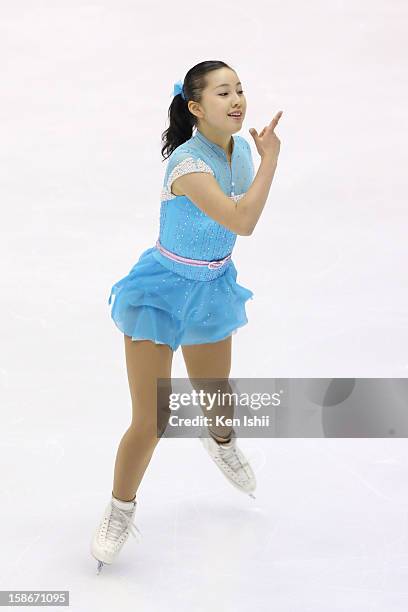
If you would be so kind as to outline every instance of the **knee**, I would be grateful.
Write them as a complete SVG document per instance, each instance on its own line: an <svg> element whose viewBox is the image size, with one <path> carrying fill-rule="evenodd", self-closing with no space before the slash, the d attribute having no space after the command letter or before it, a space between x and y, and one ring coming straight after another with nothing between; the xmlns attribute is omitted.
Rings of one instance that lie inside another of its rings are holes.
<svg viewBox="0 0 408 612"><path fill-rule="evenodd" d="M154 447L160 439L160 435L158 429L156 421L149 419L143 420L133 419L128 430L130 434L134 440L135 444L139 446L144 445L142 446Z"/></svg>
<svg viewBox="0 0 408 612"><path fill-rule="evenodd" d="M158 391L157 396L148 398L144 401L139 398L132 402L132 420L131 427L141 435L149 439L157 442L164 432L167 426L171 414L169 396L171 389L164 388Z"/></svg>
<svg viewBox="0 0 408 612"><path fill-rule="evenodd" d="M153 444L157 443L162 436L168 424L170 414L170 410L168 407L162 409L150 416L143 418L137 416L133 418L130 428L132 430L133 434Z"/></svg>
<svg viewBox="0 0 408 612"><path fill-rule="evenodd" d="M193 388L198 392L203 391L206 393L214 394L219 393L223 394L232 393L232 389L230 381L228 377L214 377L200 378L190 377L190 381Z"/></svg>

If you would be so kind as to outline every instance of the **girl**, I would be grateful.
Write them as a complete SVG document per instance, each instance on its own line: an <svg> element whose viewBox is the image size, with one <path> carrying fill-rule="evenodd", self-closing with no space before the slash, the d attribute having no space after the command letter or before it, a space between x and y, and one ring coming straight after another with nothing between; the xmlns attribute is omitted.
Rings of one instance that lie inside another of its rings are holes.
<svg viewBox="0 0 408 612"><path fill-rule="evenodd" d="M254 128L250 131L262 160L255 178L250 146L246 139L236 134L241 128L246 112L246 101L238 74L223 61L203 61L189 70L183 81L175 83L174 96L169 109L169 127L164 133L162 153L168 160L161 197L160 230L156 244L143 252L129 273L112 287L109 302L115 297L110 316L124 335L126 363L132 406L132 420L119 445L115 465L112 494L101 521L92 538L91 553L98 561L98 574L104 563L111 564L130 534L137 537L140 532L132 520L136 509L136 493L168 418L168 397L161 406L157 396L157 378L170 379L173 353L181 346L189 378L195 388L200 378L221 378L227 382L230 371L232 334L247 323L245 303L254 293L236 282L237 273L231 255L237 236L251 236L265 205L277 164L281 144L274 132L282 111L258 134ZM232 427L214 426L200 436L203 446L232 485L252 496L255 488L255 475L237 444Z"/></svg>

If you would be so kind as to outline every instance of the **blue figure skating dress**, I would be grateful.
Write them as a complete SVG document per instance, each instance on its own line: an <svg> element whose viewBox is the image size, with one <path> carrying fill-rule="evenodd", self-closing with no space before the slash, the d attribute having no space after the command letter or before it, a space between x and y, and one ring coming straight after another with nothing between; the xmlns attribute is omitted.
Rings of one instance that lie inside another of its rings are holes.
<svg viewBox="0 0 408 612"><path fill-rule="evenodd" d="M181 175L194 172L204 172L213 174L224 193L238 203L253 182L254 170L250 146L243 136L233 135L233 147L230 164L223 149L197 130L193 136L174 150L168 159L161 196L159 235L155 245L144 251L126 276L114 284L111 290L108 303L114 299L110 314L117 328L134 340L147 339L159 344L168 344L174 352L181 345L200 344L219 341L229 336L248 322L245 309L245 302L253 296L253 292L237 283L237 271L231 257L237 235L208 216L187 197L174 195L171 190L172 182ZM186 263L184 259L195 261L201 264Z"/></svg>

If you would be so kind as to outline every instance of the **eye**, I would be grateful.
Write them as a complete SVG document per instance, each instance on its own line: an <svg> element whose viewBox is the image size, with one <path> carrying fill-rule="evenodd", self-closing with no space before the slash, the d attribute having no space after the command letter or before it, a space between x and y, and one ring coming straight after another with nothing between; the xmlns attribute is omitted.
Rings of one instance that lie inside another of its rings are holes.
<svg viewBox="0 0 408 612"><path fill-rule="evenodd" d="M228 92L223 93L217 95L223 96L228 95ZM241 90L237 93L242 94L243 92L243 90Z"/></svg>

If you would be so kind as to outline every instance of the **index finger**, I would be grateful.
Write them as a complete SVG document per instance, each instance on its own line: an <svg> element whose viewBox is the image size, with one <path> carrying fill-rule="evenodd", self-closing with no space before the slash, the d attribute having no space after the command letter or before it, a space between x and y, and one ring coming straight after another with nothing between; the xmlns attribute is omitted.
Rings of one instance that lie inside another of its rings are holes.
<svg viewBox="0 0 408 612"><path fill-rule="evenodd" d="M274 117L268 126L274 128L277 124L279 120L282 115L283 111L279 111Z"/></svg>

